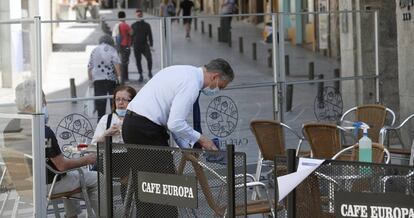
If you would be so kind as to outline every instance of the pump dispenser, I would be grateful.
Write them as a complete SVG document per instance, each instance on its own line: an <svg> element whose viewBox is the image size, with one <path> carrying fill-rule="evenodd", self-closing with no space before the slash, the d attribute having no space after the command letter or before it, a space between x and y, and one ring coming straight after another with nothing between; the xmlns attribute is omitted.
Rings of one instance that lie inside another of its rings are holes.
<svg viewBox="0 0 414 218"><path fill-rule="evenodd" d="M363 137L360 138L359 143L359 161L364 162L372 162L372 142L370 138L368 136L368 130L369 126L367 125L361 125L361 127L359 128L363 129Z"/></svg>

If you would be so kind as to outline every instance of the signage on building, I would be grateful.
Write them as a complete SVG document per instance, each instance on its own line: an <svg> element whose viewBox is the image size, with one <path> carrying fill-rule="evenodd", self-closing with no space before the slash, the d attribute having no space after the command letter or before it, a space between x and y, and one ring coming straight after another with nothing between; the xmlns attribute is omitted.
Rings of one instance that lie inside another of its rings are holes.
<svg viewBox="0 0 414 218"><path fill-rule="evenodd" d="M198 200L197 183L196 177L174 175L170 174L166 174L146 172L138 172L138 197L140 201L149 203L153 203L190 208L197 208L198 204Z"/></svg>
<svg viewBox="0 0 414 218"><path fill-rule="evenodd" d="M368 193L346 192L335 192L335 217L344 218L352 217L363 218L369 217L406 218L414 218L414 196L397 193Z"/></svg>
<svg viewBox="0 0 414 218"><path fill-rule="evenodd" d="M408 21L412 19L411 8L414 4L414 0L400 0L399 2L399 6L401 10L402 14L402 20L404 21Z"/></svg>

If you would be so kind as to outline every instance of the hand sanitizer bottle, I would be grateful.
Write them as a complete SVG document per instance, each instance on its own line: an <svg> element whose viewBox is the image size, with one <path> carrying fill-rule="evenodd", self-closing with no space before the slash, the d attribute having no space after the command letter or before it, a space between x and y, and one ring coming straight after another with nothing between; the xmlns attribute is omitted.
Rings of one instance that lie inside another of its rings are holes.
<svg viewBox="0 0 414 218"><path fill-rule="evenodd" d="M364 162L372 162L372 142L370 138L368 136L368 128L366 127L362 127L363 131L363 136L359 141L359 161Z"/></svg>

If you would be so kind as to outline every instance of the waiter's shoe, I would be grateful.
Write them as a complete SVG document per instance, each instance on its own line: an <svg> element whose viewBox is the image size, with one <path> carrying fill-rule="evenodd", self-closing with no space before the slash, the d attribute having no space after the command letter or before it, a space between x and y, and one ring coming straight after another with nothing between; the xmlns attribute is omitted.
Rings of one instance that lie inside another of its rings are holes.
<svg viewBox="0 0 414 218"><path fill-rule="evenodd" d="M149 78L152 78L153 76L151 72L149 72L148 75Z"/></svg>
<svg viewBox="0 0 414 218"><path fill-rule="evenodd" d="M143 82L143 77L141 73L140 76L138 80L138 82Z"/></svg>

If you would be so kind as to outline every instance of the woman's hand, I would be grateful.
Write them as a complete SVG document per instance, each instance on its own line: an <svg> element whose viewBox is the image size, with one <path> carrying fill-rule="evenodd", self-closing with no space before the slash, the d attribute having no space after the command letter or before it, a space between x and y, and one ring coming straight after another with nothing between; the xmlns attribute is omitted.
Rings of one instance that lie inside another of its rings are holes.
<svg viewBox="0 0 414 218"><path fill-rule="evenodd" d="M117 124L113 124L111 127L106 130L104 135L107 136L112 136L120 134L121 126Z"/></svg>

